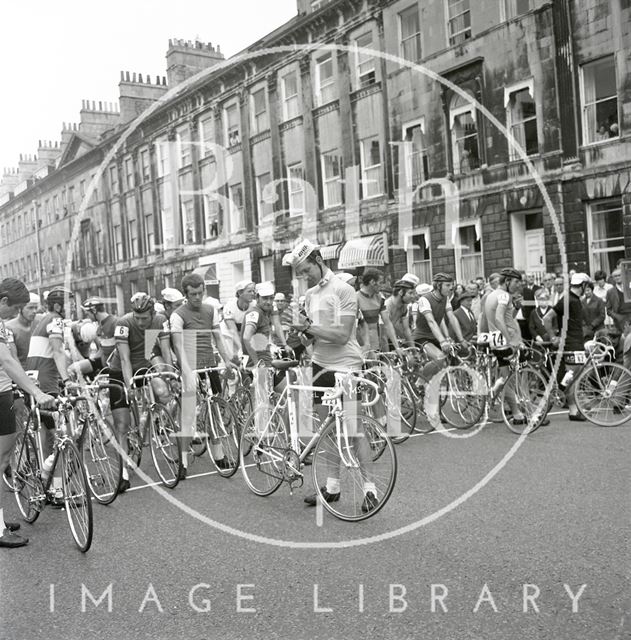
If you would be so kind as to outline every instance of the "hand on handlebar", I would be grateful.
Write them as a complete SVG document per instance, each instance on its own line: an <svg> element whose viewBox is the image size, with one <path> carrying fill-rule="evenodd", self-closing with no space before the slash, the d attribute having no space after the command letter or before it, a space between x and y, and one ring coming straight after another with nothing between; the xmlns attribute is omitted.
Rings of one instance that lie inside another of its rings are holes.
<svg viewBox="0 0 631 640"><path fill-rule="evenodd" d="M54 410L56 407L56 398L48 394L41 392L34 398L39 406L44 409L50 409Z"/></svg>
<svg viewBox="0 0 631 640"><path fill-rule="evenodd" d="M452 353L453 345L451 341L452 340L444 340L440 343L440 347L443 352L443 353L448 354Z"/></svg>

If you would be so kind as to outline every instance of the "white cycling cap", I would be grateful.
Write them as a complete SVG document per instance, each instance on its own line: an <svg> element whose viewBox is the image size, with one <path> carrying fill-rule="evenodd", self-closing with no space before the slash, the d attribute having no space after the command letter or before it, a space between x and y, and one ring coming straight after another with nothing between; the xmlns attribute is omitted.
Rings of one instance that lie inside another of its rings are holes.
<svg viewBox="0 0 631 640"><path fill-rule="evenodd" d="M416 287L416 291L417 295L424 295L432 291L432 286L429 284L425 283L421 283Z"/></svg>
<svg viewBox="0 0 631 640"><path fill-rule="evenodd" d="M570 286L580 286L585 283L590 282L590 277L585 273L580 272L572 274L570 281Z"/></svg>
<svg viewBox="0 0 631 640"><path fill-rule="evenodd" d="M356 277L355 275L345 272L341 272L335 274L337 278L348 284L348 283Z"/></svg>
<svg viewBox="0 0 631 640"><path fill-rule="evenodd" d="M274 299L276 301L285 301L286 299L285 294L281 292L279 292L275 294Z"/></svg>
<svg viewBox="0 0 631 640"><path fill-rule="evenodd" d="M171 303L179 302L185 299L185 296L178 290L174 288L166 288L161 291L161 296L164 301Z"/></svg>
<svg viewBox="0 0 631 640"><path fill-rule="evenodd" d="M244 290L249 286L254 284L255 283L248 279L244 279L236 283L235 288L235 292L237 293Z"/></svg>
<svg viewBox="0 0 631 640"><path fill-rule="evenodd" d="M407 273L399 279L410 283L415 287L419 285L420 281L420 279L415 274Z"/></svg>
<svg viewBox="0 0 631 640"><path fill-rule="evenodd" d="M268 281L257 284L255 288L257 295L264 297L269 296L273 296L275 292L274 284Z"/></svg>
<svg viewBox="0 0 631 640"><path fill-rule="evenodd" d="M34 303L40 305L41 303L40 297L37 293L30 292L29 295L29 303Z"/></svg>
<svg viewBox="0 0 631 640"><path fill-rule="evenodd" d="M282 262L283 266L291 266L296 267L306 260L313 251L319 250L320 246L313 243L307 239L303 239L296 244L292 251L284 256Z"/></svg>

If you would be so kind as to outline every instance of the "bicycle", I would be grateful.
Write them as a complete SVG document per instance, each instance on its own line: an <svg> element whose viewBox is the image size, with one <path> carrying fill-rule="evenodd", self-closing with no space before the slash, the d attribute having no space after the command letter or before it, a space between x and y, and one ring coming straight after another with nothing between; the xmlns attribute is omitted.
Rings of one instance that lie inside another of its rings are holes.
<svg viewBox="0 0 631 640"><path fill-rule="evenodd" d="M29 398L30 403L28 417L24 428L18 435L11 466L12 476L12 487L18 507L24 520L34 524L47 502L63 502L73 539L81 552L87 552L91 546L93 534L93 517L89 486L81 456L73 440L74 405L83 399L79 396L73 398L62 396L57 399L57 412L47 412L39 409L33 399ZM43 460L41 443L42 415L50 415L55 421L52 462ZM47 474L42 474L42 469L49 469ZM57 476L58 463L61 470Z"/></svg>
<svg viewBox="0 0 631 640"><path fill-rule="evenodd" d="M213 392L210 375L213 372L225 371L224 367L208 367L194 370L191 373L197 377L196 422L197 432L195 438L201 440L200 444L194 445L194 455L199 457L207 450L211 460L217 471L222 477L231 477L236 473L239 463L239 435L237 427L237 419L228 401ZM224 456L221 460L215 460L211 449L216 446L221 446Z"/></svg>
<svg viewBox="0 0 631 640"><path fill-rule="evenodd" d="M111 413L108 422L109 399L105 394L112 386L109 382L107 376L97 376L93 383L81 385L78 389L84 394L85 400L79 400L75 405L81 430L76 444L80 451L92 495L100 504L109 505L116 499L122 475L123 460L111 420Z"/></svg>
<svg viewBox="0 0 631 640"><path fill-rule="evenodd" d="M539 371L528 364L530 350L525 347L511 347L512 352L509 358L509 372L506 379L494 379L497 366L497 357L493 350L493 335L481 332L477 338L475 363L472 367L483 377L484 383L475 394L486 407L485 423L492 411L497 410L508 429L518 435L534 432L545 420L548 410L547 390L549 383ZM511 405L525 417L517 421L511 413Z"/></svg>
<svg viewBox="0 0 631 640"><path fill-rule="evenodd" d="M169 488L173 488L178 484L182 466L181 444L177 425L167 407L155 399L155 394L150 381L157 378L175 381L179 380L179 376L171 371L154 371L150 369L143 373L138 373L132 377L130 389L124 391L128 395L131 417L131 424L127 437L128 454L125 461L131 464L132 469L139 468L142 456L142 451L147 442L147 434L154 467L162 483Z"/></svg>
<svg viewBox="0 0 631 640"><path fill-rule="evenodd" d="M594 341L588 341L585 346L587 350L574 352L573 359L575 364L582 364L570 385L573 389L577 408L584 417L595 425L606 427L620 426L631 418L631 372L623 366L615 362L606 360L615 358L615 352L613 347Z"/></svg>
<svg viewBox="0 0 631 640"><path fill-rule="evenodd" d="M313 449L312 474L314 484L321 503L333 516L346 521L359 521L372 516L384 507L393 490L397 472L397 460L393 445L380 424L369 416L358 414L356 429L351 432L342 399L346 388L352 380L358 387L355 392L361 397L363 387L371 387L375 397L361 406L373 405L379 400L378 385L356 374L336 374L336 385L335 389L293 383L290 370L298 365L297 361L272 361L272 368L284 372L285 386L273 407L259 407L249 418L243 429L240 446L240 458L243 475L249 489L258 496L270 496L286 481L292 494L294 485L302 486L304 482L303 468L305 460ZM301 446L298 424L298 410L293 392L325 392L321 402L330 408L327 418L317 426L305 446ZM322 490L332 472L340 476L340 496L336 502L328 502L323 499ZM378 498L378 502L366 507L364 493L366 482Z"/></svg>

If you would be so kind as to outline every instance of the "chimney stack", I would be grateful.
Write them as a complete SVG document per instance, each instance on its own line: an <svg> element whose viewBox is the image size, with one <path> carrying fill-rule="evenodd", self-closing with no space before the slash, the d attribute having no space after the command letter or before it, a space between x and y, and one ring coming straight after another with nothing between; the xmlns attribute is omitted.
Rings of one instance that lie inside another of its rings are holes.
<svg viewBox="0 0 631 640"><path fill-rule="evenodd" d="M124 124L132 120L167 92L166 77L156 77L156 84L151 83L150 74L145 74L143 79L143 74L134 72L130 75L130 71L121 71L121 78L119 83L120 123Z"/></svg>
<svg viewBox="0 0 631 640"><path fill-rule="evenodd" d="M211 67L225 59L218 46L214 47L211 43L204 43L198 40L194 42L177 39L169 39L169 47L166 55L168 84L171 88L204 69Z"/></svg>
<svg viewBox="0 0 631 640"><path fill-rule="evenodd" d="M79 132L96 139L105 131L111 129L117 125L119 121L119 112L106 103L87 100L83 100L80 115L80 122L78 128Z"/></svg>

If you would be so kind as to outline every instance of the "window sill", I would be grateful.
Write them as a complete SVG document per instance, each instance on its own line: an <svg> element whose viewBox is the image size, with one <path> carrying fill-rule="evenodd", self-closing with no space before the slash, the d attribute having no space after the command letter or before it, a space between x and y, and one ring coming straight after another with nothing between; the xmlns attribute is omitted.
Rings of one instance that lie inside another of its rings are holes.
<svg viewBox="0 0 631 640"><path fill-rule="evenodd" d="M587 149L614 143L618 142L622 139L621 136L617 136L617 137L591 142L580 146L579 149Z"/></svg>

